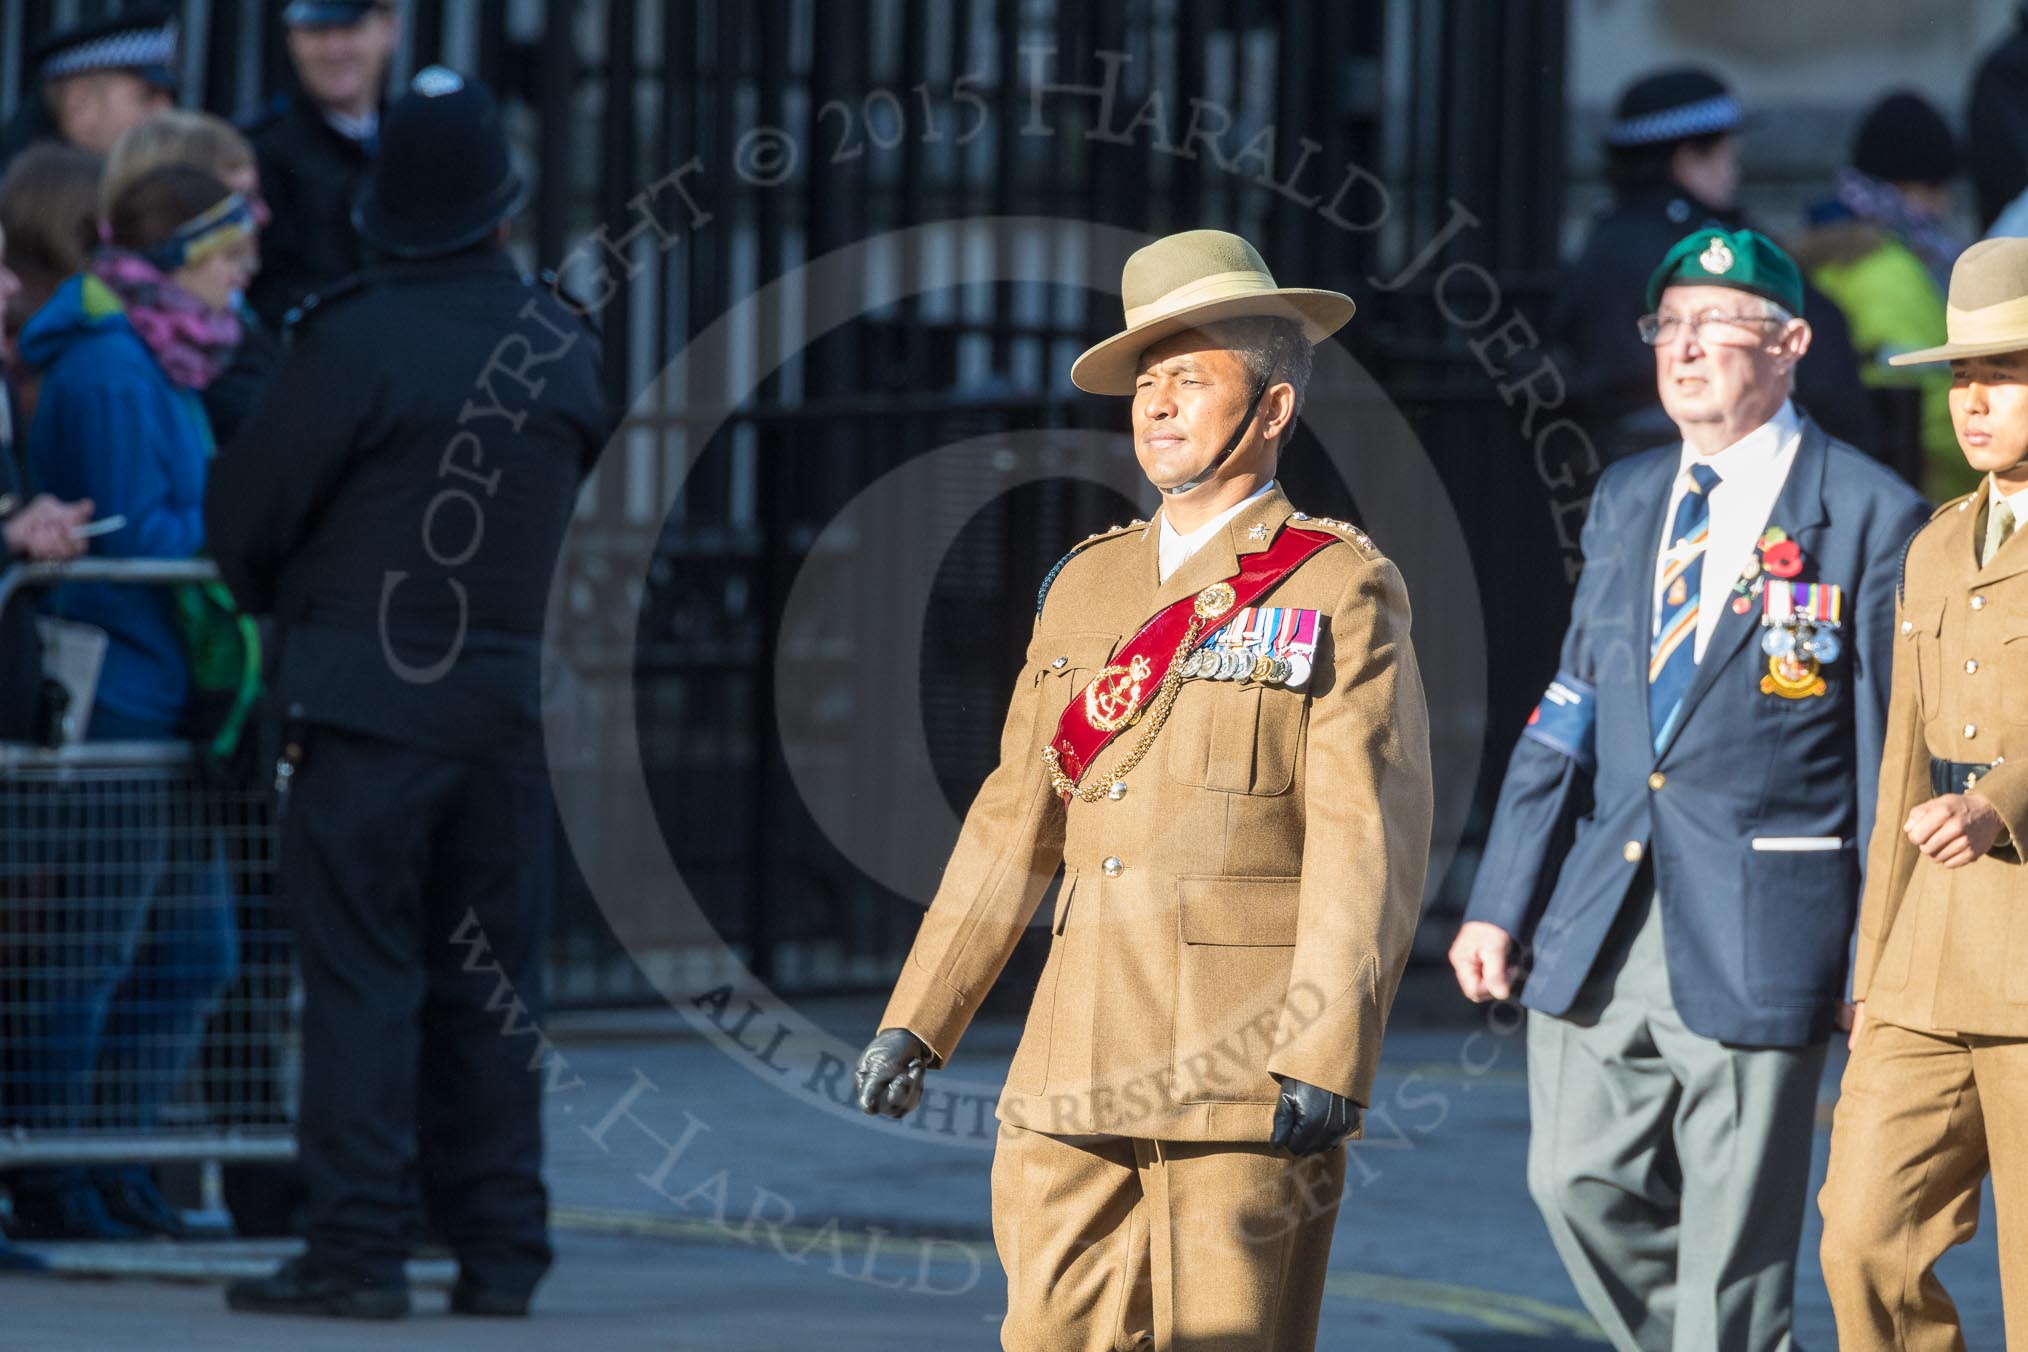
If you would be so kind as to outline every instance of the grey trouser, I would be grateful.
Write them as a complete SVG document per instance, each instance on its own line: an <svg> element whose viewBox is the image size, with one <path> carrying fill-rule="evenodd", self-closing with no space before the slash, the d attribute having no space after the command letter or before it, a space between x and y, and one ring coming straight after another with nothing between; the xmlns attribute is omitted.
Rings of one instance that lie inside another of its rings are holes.
<svg viewBox="0 0 2028 1352"><path fill-rule="evenodd" d="M1786 1352L1790 1350L1794 1277L1807 1197L1816 1097L1827 1048L1747 1048L1718 1043L1688 1030L1675 1010L1666 969L1660 905L1632 905L1595 973L1564 1018L1530 1012L1527 1037L1531 1122L1528 1182L1568 1273L1588 1310L1622 1352Z"/></svg>

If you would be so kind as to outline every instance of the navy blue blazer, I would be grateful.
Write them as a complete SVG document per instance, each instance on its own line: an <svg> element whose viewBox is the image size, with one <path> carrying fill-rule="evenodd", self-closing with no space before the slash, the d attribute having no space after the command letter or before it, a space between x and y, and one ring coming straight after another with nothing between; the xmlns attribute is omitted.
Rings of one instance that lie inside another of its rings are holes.
<svg viewBox="0 0 2028 1352"><path fill-rule="evenodd" d="M1794 700L1761 691L1769 663L1760 646L1760 601L1740 615L1727 591L1705 601L1725 607L1668 740L1656 750L1650 720L1647 677L1656 558L1681 444L1659 448L1610 466L1599 479L1582 539L1585 560L1563 649L1561 673L1595 687L1595 763L1524 736L1510 761L1466 917L1498 925L1527 948L1522 1003L1551 1015L1569 1011L1647 861L1659 894L1673 1001L1688 1028L1714 1040L1753 1045L1806 1045L1828 1038L1842 996L1885 732L1896 590L1903 547L1930 514L1921 497L1886 469L1803 419L1800 445L1768 521L1798 542L1806 563L1795 581L1838 584L1844 591L1843 653L1823 668L1827 692ZM1817 852L1755 849L1755 839L1835 836L1841 847Z"/></svg>

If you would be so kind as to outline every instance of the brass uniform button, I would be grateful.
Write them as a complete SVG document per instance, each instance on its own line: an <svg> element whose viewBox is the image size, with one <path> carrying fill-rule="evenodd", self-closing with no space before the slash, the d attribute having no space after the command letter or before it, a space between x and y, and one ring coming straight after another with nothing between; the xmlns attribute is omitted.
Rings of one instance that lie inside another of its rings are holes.
<svg viewBox="0 0 2028 1352"><path fill-rule="evenodd" d="M1978 730L1976 725L1967 723L1963 729L1963 735L1968 740L1975 739Z"/></svg>
<svg viewBox="0 0 2028 1352"><path fill-rule="evenodd" d="M1052 669L1059 670L1063 669L1067 664L1067 657L1060 655L1052 660L1051 665Z"/></svg>
<svg viewBox="0 0 2028 1352"><path fill-rule="evenodd" d="M1650 775L1647 782L1650 789L1654 791L1660 791L1665 785L1667 781L1666 776L1660 772L1655 772Z"/></svg>
<svg viewBox="0 0 2028 1352"><path fill-rule="evenodd" d="M1967 674L1975 674L1979 669L1979 663L1974 659L1965 661L1964 669Z"/></svg>
<svg viewBox="0 0 2028 1352"><path fill-rule="evenodd" d="M1124 872L1124 865L1118 857L1107 857L1102 864L1102 871L1106 877L1118 877Z"/></svg>
<svg viewBox="0 0 2028 1352"><path fill-rule="evenodd" d="M1903 635L1909 635L1913 633L1914 626L1912 621L1904 620L1901 625L1901 631Z"/></svg>
<svg viewBox="0 0 2028 1352"><path fill-rule="evenodd" d="M1970 600L1970 607L1974 610L1982 610L1986 603L1986 597L1983 595L1975 595Z"/></svg>
<svg viewBox="0 0 2028 1352"><path fill-rule="evenodd" d="M1643 847L1640 841L1630 840L1625 845L1622 852L1625 860L1630 863L1638 863L1643 855Z"/></svg>

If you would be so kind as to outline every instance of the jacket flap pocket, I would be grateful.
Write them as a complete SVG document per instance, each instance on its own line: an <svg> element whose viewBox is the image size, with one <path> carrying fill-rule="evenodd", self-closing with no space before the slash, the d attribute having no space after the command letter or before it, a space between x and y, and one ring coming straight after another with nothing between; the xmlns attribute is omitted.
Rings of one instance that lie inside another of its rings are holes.
<svg viewBox="0 0 2028 1352"><path fill-rule="evenodd" d="M1178 878L1181 937L1185 943L1263 946L1286 946L1295 944L1301 879L1296 877L1200 876Z"/></svg>
<svg viewBox="0 0 2028 1352"><path fill-rule="evenodd" d="M1081 686L1106 664L1118 636L1107 632L1081 631L1038 637L1033 648L1035 681L1054 678L1067 684L1074 677Z"/></svg>
<svg viewBox="0 0 2028 1352"><path fill-rule="evenodd" d="M1900 630L1901 637L1910 638L1926 635L1933 636L1940 632L1946 598L1910 598L1903 603Z"/></svg>

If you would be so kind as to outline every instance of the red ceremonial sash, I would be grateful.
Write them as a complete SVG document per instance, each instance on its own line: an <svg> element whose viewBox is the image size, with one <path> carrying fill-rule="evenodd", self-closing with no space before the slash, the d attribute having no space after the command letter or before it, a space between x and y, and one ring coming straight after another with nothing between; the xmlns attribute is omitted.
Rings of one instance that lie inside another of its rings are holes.
<svg viewBox="0 0 2028 1352"><path fill-rule="evenodd" d="M1061 772L1075 783L1092 762L1125 728L1161 684L1194 616L1199 592L1176 601L1153 616L1114 657L1110 664L1073 696L1060 718L1052 743ZM1223 617L1252 603L1317 551L1339 538L1329 533L1285 527L1271 548L1245 558L1238 573L1225 580L1233 594L1217 618L1205 622L1203 634L1215 633Z"/></svg>

